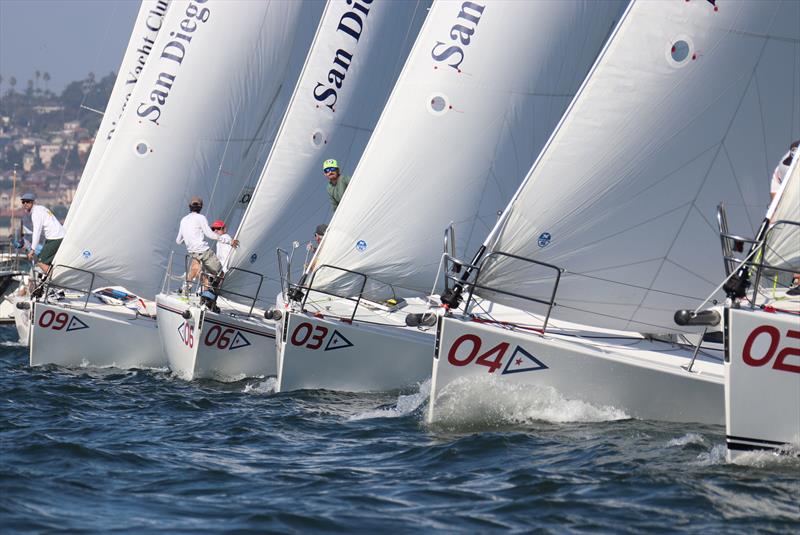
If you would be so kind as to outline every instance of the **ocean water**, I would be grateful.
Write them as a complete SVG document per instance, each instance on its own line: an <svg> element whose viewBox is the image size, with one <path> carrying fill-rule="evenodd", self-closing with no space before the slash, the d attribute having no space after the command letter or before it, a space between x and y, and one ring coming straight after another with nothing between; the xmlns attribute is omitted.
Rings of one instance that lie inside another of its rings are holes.
<svg viewBox="0 0 800 535"><path fill-rule="evenodd" d="M274 395L272 379L253 379L227 384L208 381L185 382L162 370L28 368L27 350L16 343L14 327L0 327L0 531L10 533L63 531L76 532L142 532L421 533L551 532L556 533L800 533L800 460L757 452L734 464L725 462L723 427L636 421L612 407L595 407L546 391L507 394L476 404L452 395L447 420L431 428L424 423L428 384L406 392L360 395L317 391Z"/></svg>

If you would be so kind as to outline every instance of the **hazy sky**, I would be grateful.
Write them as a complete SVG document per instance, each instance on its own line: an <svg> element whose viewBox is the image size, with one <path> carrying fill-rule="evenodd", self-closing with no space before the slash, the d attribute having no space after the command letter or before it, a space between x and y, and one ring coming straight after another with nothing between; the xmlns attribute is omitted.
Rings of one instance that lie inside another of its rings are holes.
<svg viewBox="0 0 800 535"><path fill-rule="evenodd" d="M55 92L60 92L69 82L84 78L92 70L98 78L118 69L135 21L140 2L136 0L0 0L0 74L3 79L1 89L3 93L8 89L8 77L15 76L18 81L16 90L24 90L29 79L34 79L35 70L48 71L51 77L49 88Z"/></svg>

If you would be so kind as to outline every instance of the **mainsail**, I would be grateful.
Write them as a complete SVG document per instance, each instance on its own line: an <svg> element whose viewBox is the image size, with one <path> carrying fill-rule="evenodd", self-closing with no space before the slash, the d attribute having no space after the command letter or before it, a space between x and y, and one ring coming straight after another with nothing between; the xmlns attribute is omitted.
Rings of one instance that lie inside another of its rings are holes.
<svg viewBox="0 0 800 535"><path fill-rule="evenodd" d="M675 309L696 307L724 279L715 214L718 202L724 201L733 233L754 236L767 207L769 179L775 158L800 131L799 51L800 35L800 1L753 1L717 2L673 0L669 2L636 2L631 6L553 136L509 206L505 218L487 242L489 251L501 251L564 268L552 316L592 325L648 332L678 331L672 319ZM528 263L507 257L492 257L480 276L483 285L529 297L549 298L555 278ZM532 302L491 291L478 291L487 298L527 310Z"/></svg>
<svg viewBox="0 0 800 535"><path fill-rule="evenodd" d="M427 13L430 2L425 0L399 2L381 0L371 3L367 11L341 2L328 3L310 52L277 138L237 234L241 243L230 266L268 275L260 294L272 301L278 291L276 247L289 248L292 240L309 241L316 226L329 220L331 211L321 167L323 160L335 157L346 172L358 162ZM225 280L225 289L246 293L252 278L240 277L234 269Z"/></svg>
<svg viewBox="0 0 800 535"><path fill-rule="evenodd" d="M322 2L174 1L169 9L150 59L146 64L112 142L98 167L97 175L113 175L115 179L93 183L89 204L84 202L61 247L54 263L93 271L98 283L122 285L143 296L153 296L160 288L170 251L179 247L174 243L178 225L192 194L205 198L205 213L213 218L233 205L243 186L262 166L317 27L323 6ZM78 275L62 272L55 275L56 283L67 283Z"/></svg>
<svg viewBox="0 0 800 535"><path fill-rule="evenodd" d="M143 0L133 30L100 124L80 180L65 220L65 225L69 226L94 177L98 165L114 133L144 66L151 52L171 0Z"/></svg>
<svg viewBox="0 0 800 535"><path fill-rule="evenodd" d="M453 220L459 253L473 249L494 224L498 214L517 187L587 73L622 10L623 1L531 1L435 2L316 257L315 265L335 265L366 274L375 280L422 292L431 290L442 251L442 232ZM313 286L330 285L340 272L319 270Z"/></svg>

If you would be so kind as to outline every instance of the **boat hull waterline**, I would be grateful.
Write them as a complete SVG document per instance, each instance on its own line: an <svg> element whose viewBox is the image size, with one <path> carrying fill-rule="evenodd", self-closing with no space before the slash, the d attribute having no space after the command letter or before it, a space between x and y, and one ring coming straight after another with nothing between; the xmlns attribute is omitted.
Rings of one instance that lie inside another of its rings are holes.
<svg viewBox="0 0 800 535"><path fill-rule="evenodd" d="M222 381L235 381L250 377L265 377L277 375L277 369L274 322L255 318L235 317L229 314L219 314L192 304L180 296L159 294L156 298L158 310L157 317L164 350L171 370L185 380L212 379ZM184 319L184 313L188 310L191 316Z"/></svg>
<svg viewBox="0 0 800 535"><path fill-rule="evenodd" d="M32 301L32 322L30 332L30 366L50 364L68 367L114 367L122 369L143 368L164 368L167 364L160 342L157 321L153 318L137 315L131 310L99 304L90 304L85 310L48 303Z"/></svg>
<svg viewBox="0 0 800 535"><path fill-rule="evenodd" d="M682 357L675 354L664 354L660 357L654 351L618 349L569 340L562 337L521 332L446 316L440 319L436 354L433 360L431 395L427 418L429 422L435 422L441 415L437 410L437 397L446 393L449 385L468 379L473 379L468 388L481 389L480 378L507 384L553 388L565 397L621 410L633 418L723 425L725 420L722 363L697 360L691 372L682 368L690 362L691 351L685 351Z"/></svg>

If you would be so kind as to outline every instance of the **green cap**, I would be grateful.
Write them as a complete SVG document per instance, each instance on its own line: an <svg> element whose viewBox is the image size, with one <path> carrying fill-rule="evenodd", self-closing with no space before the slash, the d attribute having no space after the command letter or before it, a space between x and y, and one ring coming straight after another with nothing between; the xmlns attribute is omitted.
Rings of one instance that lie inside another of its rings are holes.
<svg viewBox="0 0 800 535"><path fill-rule="evenodd" d="M339 168L338 161L334 159L328 159L324 161L322 166L323 170L327 169L328 168L334 168L338 169Z"/></svg>

